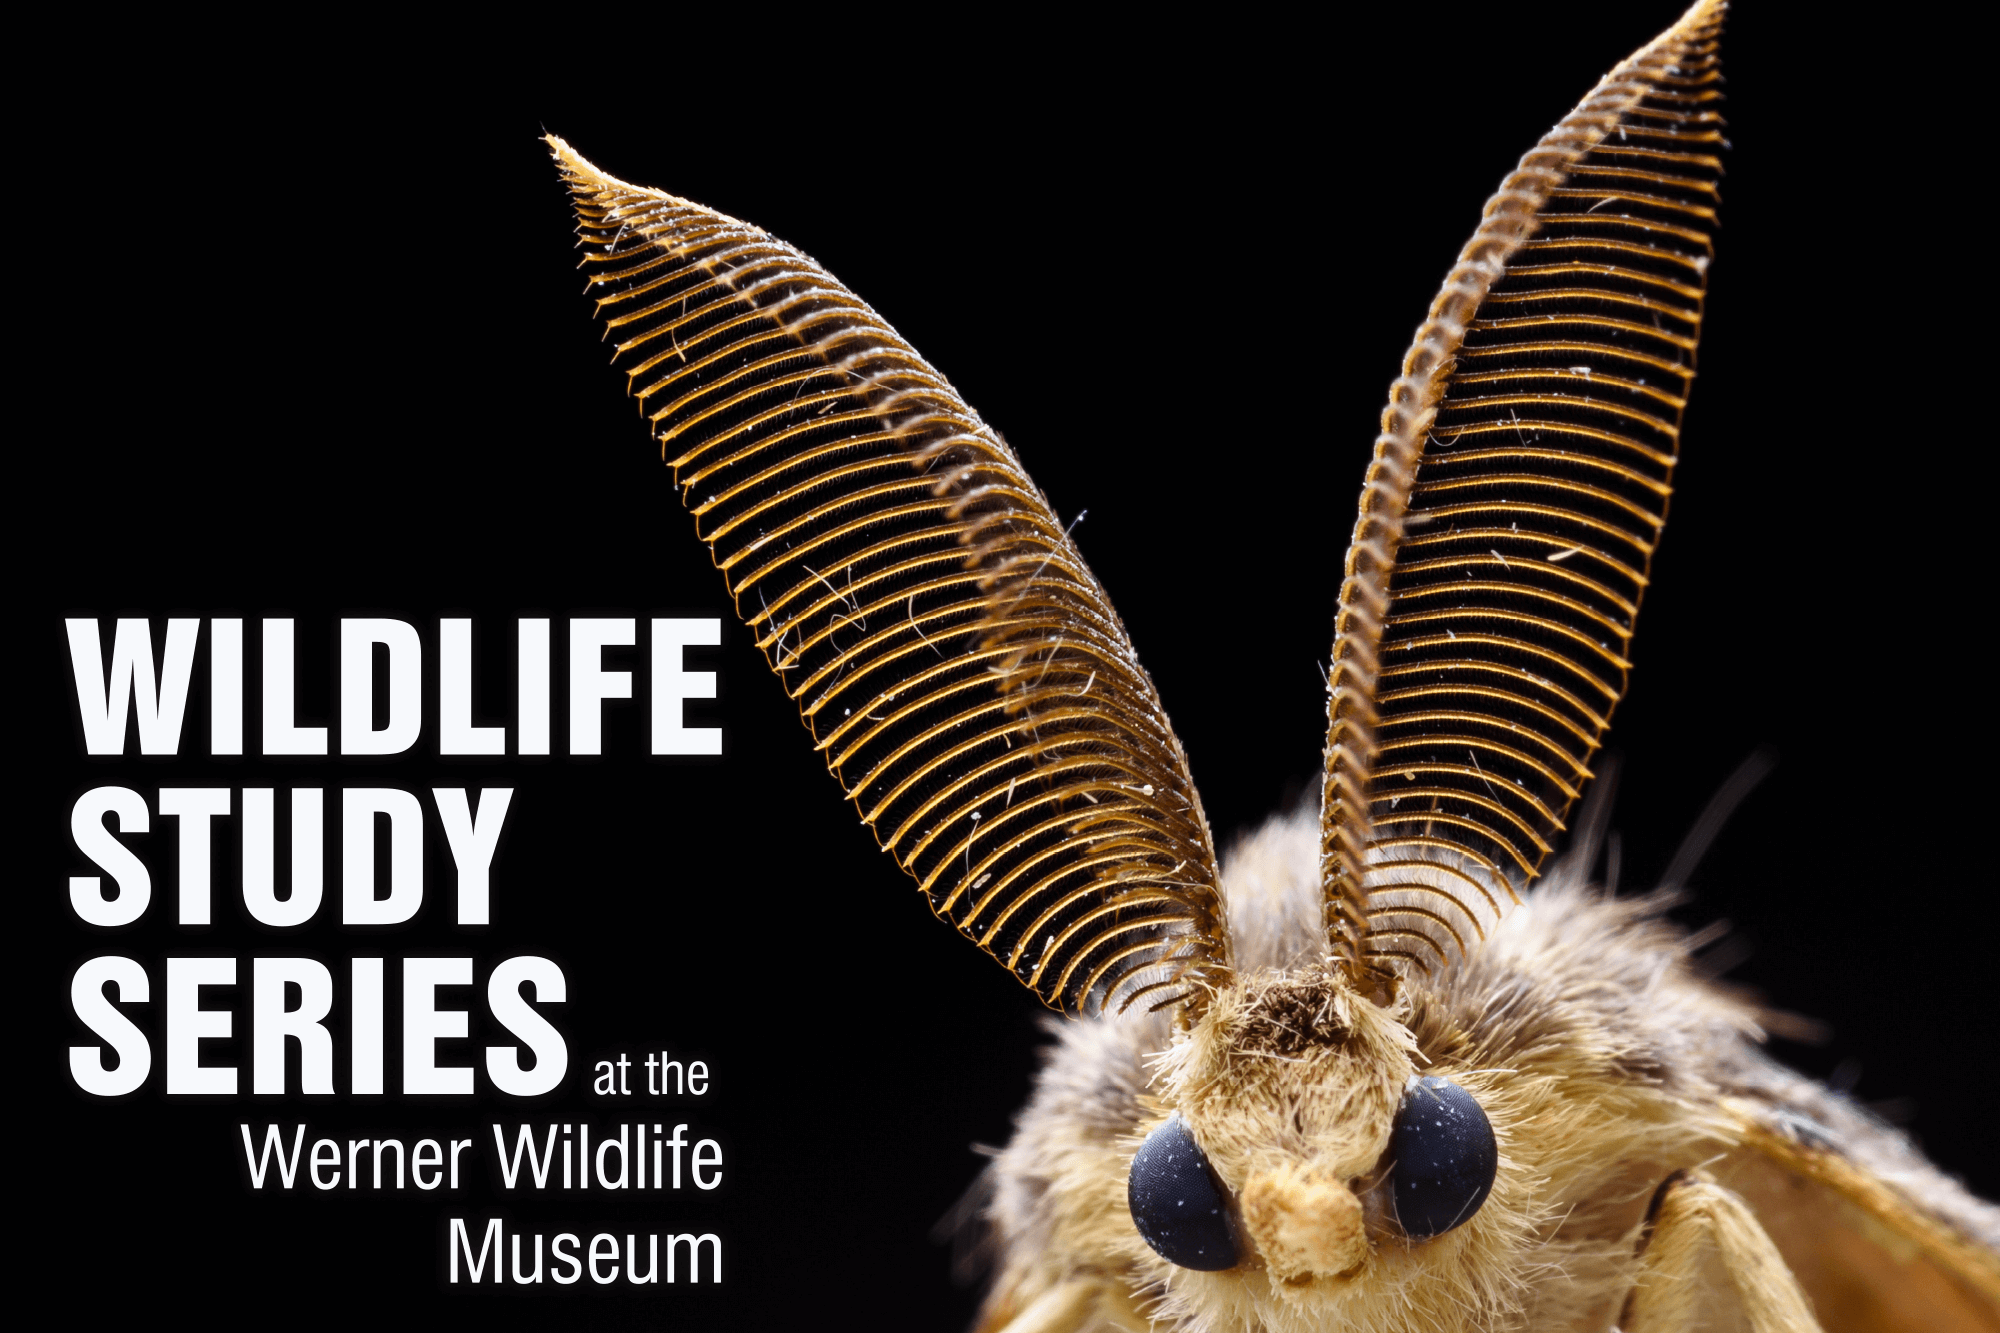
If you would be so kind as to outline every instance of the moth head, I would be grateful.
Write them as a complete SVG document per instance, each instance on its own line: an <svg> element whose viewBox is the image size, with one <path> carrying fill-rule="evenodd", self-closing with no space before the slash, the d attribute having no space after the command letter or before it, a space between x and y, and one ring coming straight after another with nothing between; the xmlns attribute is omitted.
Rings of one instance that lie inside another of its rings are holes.
<svg viewBox="0 0 2000 1333"><path fill-rule="evenodd" d="M1269 1312L1276 1307L1343 1328L1382 1308L1383 1296L1421 1280L1434 1300L1449 1291L1468 1308L1487 1307L1494 1293L1482 1291L1501 1254L1521 1241L1516 1179L1500 1180L1496 1134L1483 1102L1509 1109L1498 1081L1475 1070L1453 1070L1454 1077L1417 1073L1422 1056L1396 1010L1356 990L1342 966L1322 965L1286 972L1260 972L1224 990L1158 1061L1159 1113L1137 1127L1126 1191L1134 1227L1149 1252L1142 1260L1172 1307Z"/></svg>

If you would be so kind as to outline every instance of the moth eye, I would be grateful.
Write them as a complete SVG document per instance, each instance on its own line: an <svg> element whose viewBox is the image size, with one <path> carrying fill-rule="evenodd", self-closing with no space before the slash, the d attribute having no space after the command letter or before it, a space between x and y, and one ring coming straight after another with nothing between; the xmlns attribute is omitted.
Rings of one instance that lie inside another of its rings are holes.
<svg viewBox="0 0 2000 1333"><path fill-rule="evenodd" d="M1223 1193L1215 1181L1207 1158L1178 1114L1147 1137L1135 1156L1128 1179L1128 1205L1138 1231L1150 1247L1173 1264L1196 1271L1221 1271L1237 1265L1238 1253Z"/></svg>
<svg viewBox="0 0 2000 1333"><path fill-rule="evenodd" d="M1392 1197L1399 1224L1410 1239L1427 1239L1457 1227L1474 1216L1490 1192L1497 1171L1497 1145L1489 1120L1475 1098L1451 1080L1432 1076L1411 1081L1399 1106L1392 1129Z"/></svg>

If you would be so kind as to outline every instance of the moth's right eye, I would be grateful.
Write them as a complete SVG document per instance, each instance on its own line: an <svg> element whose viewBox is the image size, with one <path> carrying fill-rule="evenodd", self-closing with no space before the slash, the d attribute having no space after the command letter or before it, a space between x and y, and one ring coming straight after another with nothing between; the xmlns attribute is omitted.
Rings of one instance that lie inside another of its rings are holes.
<svg viewBox="0 0 2000 1333"><path fill-rule="evenodd" d="M1180 1267L1198 1271L1219 1271L1237 1266L1238 1251L1225 1200L1206 1157L1177 1113L1145 1140L1135 1156L1128 1179L1128 1206L1141 1237L1160 1255Z"/></svg>
<svg viewBox="0 0 2000 1333"><path fill-rule="evenodd" d="M1497 1143L1488 1117L1472 1094L1447 1078L1431 1076L1410 1081L1393 1124L1391 1148L1395 1163L1390 1177L1394 1207L1405 1234L1412 1240L1424 1240L1456 1228L1476 1214L1490 1192L1497 1173Z"/></svg>

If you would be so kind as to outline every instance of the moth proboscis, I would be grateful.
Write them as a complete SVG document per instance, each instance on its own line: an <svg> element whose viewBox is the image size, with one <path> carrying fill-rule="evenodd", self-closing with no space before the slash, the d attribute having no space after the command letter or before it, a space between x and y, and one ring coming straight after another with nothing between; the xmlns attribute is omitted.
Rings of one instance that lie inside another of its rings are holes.
<svg viewBox="0 0 2000 1333"><path fill-rule="evenodd" d="M1530 151L1493 197L1412 343L1385 410L1339 590L1320 809L1277 817L1222 861L1162 704L1097 580L1010 447L876 313L805 255L746 221L610 177L551 137L574 203L597 312L731 595L843 791L937 914L1071 1020L985 1187L999 1264L979 1329L1371 1330L2000 1329L2000 1215L1935 1170L1896 1131L1761 1053L1755 1010L1699 977L1658 896L1618 899L1591 885L1596 817L1571 821L1628 675L1633 628L1665 517L1700 327L1720 193L1719 0L1706 0L1620 65ZM1551 859L1569 822L1584 845Z"/></svg>

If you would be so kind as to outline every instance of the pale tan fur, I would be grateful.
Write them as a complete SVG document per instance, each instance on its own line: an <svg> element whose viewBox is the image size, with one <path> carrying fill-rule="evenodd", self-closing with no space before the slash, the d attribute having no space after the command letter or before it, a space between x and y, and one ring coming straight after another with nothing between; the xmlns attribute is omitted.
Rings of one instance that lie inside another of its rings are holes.
<svg viewBox="0 0 2000 1333"><path fill-rule="evenodd" d="M1279 1162L1274 1168L1251 1177L1241 1192L1241 1211L1244 1227L1272 1276L1280 1282L1302 1282L1321 1274L1347 1276L1357 1270L1370 1253L1362 1205L1352 1189L1336 1175L1294 1162Z"/></svg>
<svg viewBox="0 0 2000 1333"><path fill-rule="evenodd" d="M1659 899L1609 899L1560 864L1448 978L1408 985L1387 1009L1351 993L1320 958L1316 822L1307 814L1277 819L1235 848L1222 874L1239 974L1191 1031L1178 1033L1161 1014L1054 1024L1058 1041L1011 1144L994 1160L988 1209L1000 1268L982 1327L999 1329L1050 1289L1080 1281L1097 1294L1068 1328L1148 1328L1182 1331L1413 1333L1519 1329L1608 1333L1640 1280L1649 1205L1665 1180L1738 1150L1745 1098L1853 1142L1855 1155L1895 1163L1899 1196L1962 1235L2000 1234L1999 1215L1927 1166L1892 1130L1762 1057L1753 1009L1695 974L1679 931L1661 919ZM1465 1226L1417 1244L1400 1237L1379 1177L1396 1102L1410 1073L1443 1074L1473 1093L1492 1122L1501 1153L1489 1200ZM1248 1254L1237 1270L1201 1274L1169 1265L1141 1241L1126 1209L1126 1178L1137 1143L1178 1110L1234 1198ZM1730 1254L1771 1256L1771 1239L1735 1229ZM1347 1220L1358 1214L1366 1249L1357 1266ZM1712 1206L1706 1218L1752 1219L1741 1204ZM1304 1216L1316 1199L1337 1214L1330 1222Z"/></svg>
<svg viewBox="0 0 2000 1333"><path fill-rule="evenodd" d="M1683 1330L1711 1330L1715 1333L1822 1333L1807 1299L1764 1230L1742 1200L1701 1172L1689 1172L1673 1180L1663 1191L1637 1281L1621 1325L1622 1333L1679 1333Z"/></svg>

